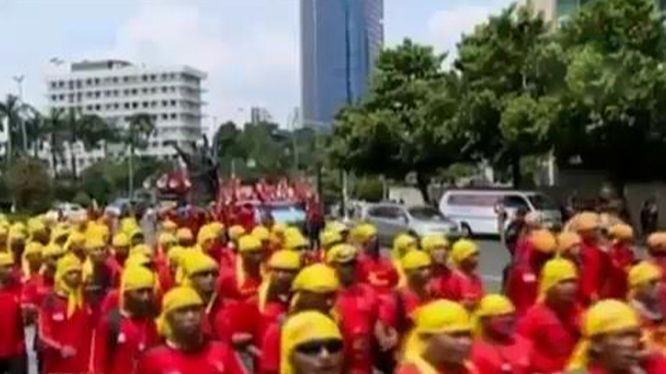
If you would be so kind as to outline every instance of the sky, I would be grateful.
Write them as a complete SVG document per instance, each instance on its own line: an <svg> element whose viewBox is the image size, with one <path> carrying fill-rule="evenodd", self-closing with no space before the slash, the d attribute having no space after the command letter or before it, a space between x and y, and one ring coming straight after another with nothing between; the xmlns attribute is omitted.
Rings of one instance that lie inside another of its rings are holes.
<svg viewBox="0 0 666 374"><path fill-rule="evenodd" d="M266 107L277 123L286 123L288 116L300 102L299 0L0 0L0 35L6 35L0 47L0 98L9 93L17 94L18 88L12 77L23 75L23 99L42 109L45 105L45 76L57 68L48 61L56 57L67 62L107 58L124 59L149 66L189 65L207 72L203 126L208 127L228 119L242 123L248 119L251 106ZM510 4L514 0L385 0L385 46L393 46L407 37L421 43L431 45L439 52L454 51L461 34L471 32L474 26Z"/></svg>

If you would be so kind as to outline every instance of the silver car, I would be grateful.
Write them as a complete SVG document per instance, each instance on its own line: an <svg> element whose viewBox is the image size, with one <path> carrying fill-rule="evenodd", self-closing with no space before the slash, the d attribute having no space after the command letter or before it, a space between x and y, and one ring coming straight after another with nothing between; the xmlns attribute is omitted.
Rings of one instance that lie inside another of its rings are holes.
<svg viewBox="0 0 666 374"><path fill-rule="evenodd" d="M456 237L461 236L460 226L455 222L446 217L434 207L428 206L414 206L408 207L400 204L384 203L366 205L363 210L362 219L376 226L378 231L378 237L381 244L390 246L395 236L401 233L409 233L417 237L421 237L430 234L441 233L448 237Z"/></svg>

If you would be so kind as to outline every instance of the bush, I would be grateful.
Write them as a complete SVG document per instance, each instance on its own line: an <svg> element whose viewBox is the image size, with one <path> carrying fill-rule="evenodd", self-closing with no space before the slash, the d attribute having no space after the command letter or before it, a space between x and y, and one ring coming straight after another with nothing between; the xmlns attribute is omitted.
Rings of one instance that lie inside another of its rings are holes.
<svg viewBox="0 0 666 374"><path fill-rule="evenodd" d="M364 177L357 180L354 190L354 195L357 199L366 201L371 202L380 202L383 198L383 185L381 180L377 178Z"/></svg>
<svg viewBox="0 0 666 374"><path fill-rule="evenodd" d="M72 201L74 203L86 208L90 206L91 204L91 199L89 195L82 191L79 191L74 197Z"/></svg>
<svg viewBox="0 0 666 374"><path fill-rule="evenodd" d="M8 173L8 185L16 205L17 210L24 211L31 213L40 213L45 211L51 206L53 189L52 184L52 180L45 166L40 160L32 158L23 158L15 161L11 166Z"/></svg>

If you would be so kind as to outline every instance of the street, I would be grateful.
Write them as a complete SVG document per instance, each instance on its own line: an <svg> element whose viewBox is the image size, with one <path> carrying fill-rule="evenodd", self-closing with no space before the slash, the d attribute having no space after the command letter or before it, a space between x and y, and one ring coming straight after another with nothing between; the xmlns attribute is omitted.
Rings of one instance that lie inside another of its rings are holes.
<svg viewBox="0 0 666 374"><path fill-rule="evenodd" d="M498 240L486 239L484 240L479 240L478 243L480 247L480 272L486 288L486 292L499 292L500 290L502 278L502 271L510 258L508 251L502 246Z"/></svg>

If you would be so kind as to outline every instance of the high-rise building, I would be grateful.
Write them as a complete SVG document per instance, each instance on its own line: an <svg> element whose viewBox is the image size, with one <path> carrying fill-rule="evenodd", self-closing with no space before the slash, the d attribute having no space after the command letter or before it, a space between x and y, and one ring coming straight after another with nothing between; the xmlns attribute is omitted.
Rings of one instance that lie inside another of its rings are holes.
<svg viewBox="0 0 666 374"><path fill-rule="evenodd" d="M262 107L251 107L250 112L250 118L251 116L250 122L255 125L261 123L268 122L272 121L272 117L267 109Z"/></svg>
<svg viewBox="0 0 666 374"><path fill-rule="evenodd" d="M177 158L176 153L169 144L175 142L186 150L201 138L202 131L201 124L203 102L201 98L202 90L201 83L206 77L205 73L187 66L161 67L147 67L134 65L126 61L112 60L99 60L72 63L68 72L46 77L48 106L52 109L72 110L83 115L94 114L121 128L126 128L130 117L137 113L146 113L150 115L155 125L155 133L150 137L146 150L137 150L137 154L166 158ZM85 150L82 144L76 144L72 150L66 149L66 156L63 163L55 166L57 170L69 170L69 153L74 151L79 171L106 157L123 157L125 153L123 147L117 146L104 147L106 152L101 149Z"/></svg>
<svg viewBox="0 0 666 374"><path fill-rule="evenodd" d="M557 21L559 22L564 20L584 5L593 0L523 0L523 4L531 4L537 12L541 12L547 21ZM666 10L666 0L654 0L662 10Z"/></svg>
<svg viewBox="0 0 666 374"><path fill-rule="evenodd" d="M329 127L336 113L345 105L356 102L364 96L367 91L372 70L383 43L383 0L301 0L300 14L301 30L301 85L303 123L307 126Z"/></svg>

